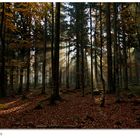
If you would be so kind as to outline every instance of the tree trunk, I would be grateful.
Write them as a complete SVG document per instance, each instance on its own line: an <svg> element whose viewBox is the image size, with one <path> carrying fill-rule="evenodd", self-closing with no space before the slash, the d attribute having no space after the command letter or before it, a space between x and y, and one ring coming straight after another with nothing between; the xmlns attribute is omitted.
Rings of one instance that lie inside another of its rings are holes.
<svg viewBox="0 0 140 140"><path fill-rule="evenodd" d="M90 47L91 55L90 53L91 57L90 55L91 59L91 93L93 97L93 55L92 42L92 17L91 12L92 8L91 10L91 4L90 6L90 40L91 44L90 42Z"/></svg>
<svg viewBox="0 0 140 140"><path fill-rule="evenodd" d="M66 88L69 88L69 57L70 47L70 43L69 41L68 50L66 45Z"/></svg>
<svg viewBox="0 0 140 140"><path fill-rule="evenodd" d="M45 29L45 34L44 32L45 36L45 37L44 41L45 39L44 44L43 57L43 61L42 74L42 94L45 94L45 87L46 81L45 83L46 75L46 53L47 41L46 43L47 37L47 15L46 14L47 14L45 10L45 24L44 23Z"/></svg>
<svg viewBox="0 0 140 140"><path fill-rule="evenodd" d="M122 31L123 29L123 60L124 64L123 62L124 72L124 89L127 90L128 90L128 74L127 61L127 52L126 41L125 30L123 27Z"/></svg>
<svg viewBox="0 0 140 140"><path fill-rule="evenodd" d="M54 78L53 85L54 89L53 87L53 95L52 93L50 102L51 104L55 103L56 100L60 100L61 99L59 93L59 51L60 35L60 3L56 3L56 7L55 22L55 39L54 54L54 61L53 65L54 64L53 68L54 68L53 78Z"/></svg>
<svg viewBox="0 0 140 140"><path fill-rule="evenodd" d="M20 82L19 86L18 93L22 93L23 89L23 68L21 66L20 71Z"/></svg>
<svg viewBox="0 0 140 140"><path fill-rule="evenodd" d="M36 88L38 84L38 69L37 56L37 48L35 48L35 56L34 69L34 75L35 73L34 80L34 88Z"/></svg>
<svg viewBox="0 0 140 140"><path fill-rule="evenodd" d="M52 14L52 23L51 34L52 32L51 41L51 64L52 70L51 75L52 79L51 84L53 90L54 86L53 88L54 79L53 77L54 71L53 73L54 69L53 66L54 66L53 62L54 64L54 46L53 48L54 44L54 6L52 1L51 5L52 11L51 10Z"/></svg>
<svg viewBox="0 0 140 140"><path fill-rule="evenodd" d="M1 44L1 54L0 55L1 55L0 70L0 97L5 97L6 96L6 92L5 83L6 85L5 76L5 23L4 25L5 17L5 3L2 3L2 7L1 20L0 34Z"/></svg>
<svg viewBox="0 0 140 140"><path fill-rule="evenodd" d="M79 15L78 11L79 12L76 6L76 89L80 89L80 64L79 66L80 58L80 54L79 41L79 29L78 31L79 27L79 18L78 13Z"/></svg>
<svg viewBox="0 0 140 140"><path fill-rule="evenodd" d="M119 60L118 62L119 56L119 52L117 44L117 38L118 40L117 35L118 32L117 27L117 13L118 15L117 4L115 3L113 4L114 16L114 80L115 88L116 98L116 102L120 102L120 98L119 83L119 68L118 64L119 66Z"/></svg>
<svg viewBox="0 0 140 140"><path fill-rule="evenodd" d="M95 52L94 56L95 54L95 79L98 86L98 69L97 64L98 66L97 59L97 31L96 33L97 27L97 10L96 10L95 23L95 29L94 36L95 42L94 40L95 44L95 49L94 54Z"/></svg>
<svg viewBox="0 0 140 140"><path fill-rule="evenodd" d="M26 91L29 91L30 77L30 48L28 48L27 53L27 80L26 87Z"/></svg>
<svg viewBox="0 0 140 140"><path fill-rule="evenodd" d="M129 81L131 84L133 80L132 77L132 68L133 66L132 65L131 52L130 50L132 49L130 47L128 51L129 55Z"/></svg>
<svg viewBox="0 0 140 140"><path fill-rule="evenodd" d="M12 66L10 70L10 89L11 91L10 92L12 93L14 89L13 84L14 76L13 78L14 67Z"/></svg>
<svg viewBox="0 0 140 140"><path fill-rule="evenodd" d="M84 96L84 87L85 81L84 83L85 79L85 75L84 72L85 74L84 63L84 52L83 39L83 35L82 33L81 40L81 58L82 56L81 61L81 78L82 92L82 96ZM81 30L81 32L82 32L82 31Z"/></svg>
<svg viewBox="0 0 140 140"><path fill-rule="evenodd" d="M113 89L113 85L112 70L112 55L111 40L111 29L110 14L110 3L107 3L106 6L106 19L107 33L107 66L108 64L107 71L107 77L108 89L107 87L108 93L111 93Z"/></svg>
<svg viewBox="0 0 140 140"><path fill-rule="evenodd" d="M103 71L102 60L103 56L102 51L103 49L102 44L103 46L102 33L102 11L101 2L100 4L100 46L101 50L100 55L100 71L101 79L103 90L101 101L100 107L101 106L102 108L105 104L105 81L103 77Z"/></svg>

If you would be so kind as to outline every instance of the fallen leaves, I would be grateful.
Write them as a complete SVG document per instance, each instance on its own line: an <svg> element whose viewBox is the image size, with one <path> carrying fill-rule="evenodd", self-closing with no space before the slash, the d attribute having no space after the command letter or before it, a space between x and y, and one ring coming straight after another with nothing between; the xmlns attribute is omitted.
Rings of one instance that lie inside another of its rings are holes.
<svg viewBox="0 0 140 140"><path fill-rule="evenodd" d="M98 104L94 103L93 99L91 94L86 94L84 98L80 95L80 91L73 90L66 90L65 88L65 92L62 91L62 95L63 100L61 102L57 102L55 106L48 105L49 101L48 101L46 96L42 95L29 94L28 98L23 101L20 97L11 99L4 100L0 102L0 106L5 107L0 109L0 128L37 128L41 129L52 128L70 128L68 129L75 128L140 128L140 104L135 105L134 102L139 101L140 97L133 97L133 101L125 99L119 104L115 104L115 97L112 95L106 95L106 102L105 107L101 108ZM97 103L99 98L97 94L96 99Z"/></svg>

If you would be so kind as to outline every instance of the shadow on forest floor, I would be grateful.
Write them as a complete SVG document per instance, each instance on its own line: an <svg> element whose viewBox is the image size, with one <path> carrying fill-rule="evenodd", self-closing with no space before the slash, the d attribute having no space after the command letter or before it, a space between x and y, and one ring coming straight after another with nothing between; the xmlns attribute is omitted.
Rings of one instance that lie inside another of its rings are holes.
<svg viewBox="0 0 140 140"><path fill-rule="evenodd" d="M39 94L35 94L40 91L30 91L27 95L27 99L23 100L19 96L12 98L1 99L0 104L0 128L39 128L43 129L52 128L69 128L67 129L75 128L140 128L140 96L134 95L136 96L129 97L128 94L123 94L122 98L122 102L118 104L115 101L115 95L106 95L105 107L100 107L99 105L100 99L99 95L95 96L96 100L95 104L89 90L86 90L85 98L81 96L80 90L66 89L60 90L63 101L61 102L56 102L56 106L49 106L48 104L49 100L47 100L48 96ZM36 108L39 104L40 108Z"/></svg>

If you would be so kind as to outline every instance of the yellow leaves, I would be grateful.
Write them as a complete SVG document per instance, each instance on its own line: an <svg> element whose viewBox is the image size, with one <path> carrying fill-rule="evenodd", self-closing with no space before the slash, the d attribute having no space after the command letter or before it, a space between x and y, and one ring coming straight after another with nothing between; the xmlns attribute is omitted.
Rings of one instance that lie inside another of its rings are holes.
<svg viewBox="0 0 140 140"><path fill-rule="evenodd" d="M5 64L9 67L13 66L14 67L19 67L19 68L23 67L27 67L27 63L20 60L12 59L7 63Z"/></svg>
<svg viewBox="0 0 140 140"><path fill-rule="evenodd" d="M15 32L17 30L15 26L11 21L7 20L5 24L6 24L6 28L13 32Z"/></svg>
<svg viewBox="0 0 140 140"><path fill-rule="evenodd" d="M6 109L8 106L4 104L0 104L0 110Z"/></svg>
<svg viewBox="0 0 140 140"><path fill-rule="evenodd" d="M9 18L13 18L13 14L11 13L6 12L5 15L5 16Z"/></svg>

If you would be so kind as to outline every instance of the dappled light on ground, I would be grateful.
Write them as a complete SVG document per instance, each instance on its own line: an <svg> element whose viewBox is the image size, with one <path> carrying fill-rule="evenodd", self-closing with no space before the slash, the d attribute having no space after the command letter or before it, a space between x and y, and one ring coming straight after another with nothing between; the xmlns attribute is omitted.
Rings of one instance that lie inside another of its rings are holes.
<svg viewBox="0 0 140 140"><path fill-rule="evenodd" d="M4 109L0 109L0 128L140 128L140 114L139 112L140 104L136 104L140 99L140 97L134 97L131 99L122 97L122 102L119 104L115 103L115 95L106 95L106 100L105 107L100 107L99 105L100 99L100 95L95 96L96 100L94 104L93 97L87 92L85 96L86 97L82 97L79 90L69 90L63 89L65 90L61 90L62 96L62 101L57 101L55 105L49 105L49 100L47 100L47 96L43 95L39 95L33 98L30 94L30 97L25 100L19 99L8 102L10 103L5 102L8 106ZM41 104L41 108L36 107Z"/></svg>

